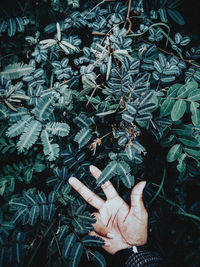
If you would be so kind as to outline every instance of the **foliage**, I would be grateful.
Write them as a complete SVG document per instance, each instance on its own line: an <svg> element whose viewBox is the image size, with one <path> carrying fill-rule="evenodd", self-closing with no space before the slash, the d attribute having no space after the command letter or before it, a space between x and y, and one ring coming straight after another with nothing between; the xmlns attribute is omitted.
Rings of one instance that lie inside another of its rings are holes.
<svg viewBox="0 0 200 267"><path fill-rule="evenodd" d="M154 247L162 254L164 250L170 258L178 257L176 266L199 266L197 233L200 221L198 203L196 193L199 188L200 146L200 48L193 45L192 36L188 36L180 27L186 23L179 9L182 1L163 0L101 1L56 0L26 1L22 0L14 2L11 9L2 1L0 25L0 107L1 133L0 144L1 158L0 193L3 204L0 211L0 266L78 266L85 265L106 266L110 259L101 249L104 243L100 238L88 235L93 228L94 219L93 211L69 185L67 180L72 176L77 177L98 194L103 197L100 186L108 180L112 181L120 195L129 203L130 191L134 184L142 179L147 180L144 198L149 214L149 235ZM96 183L89 172L90 163L103 170Z"/></svg>

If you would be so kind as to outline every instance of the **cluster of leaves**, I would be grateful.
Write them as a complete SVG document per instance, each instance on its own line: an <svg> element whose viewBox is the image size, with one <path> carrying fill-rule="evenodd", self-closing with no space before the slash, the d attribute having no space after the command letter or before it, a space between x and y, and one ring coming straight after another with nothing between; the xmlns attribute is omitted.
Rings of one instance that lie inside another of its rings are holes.
<svg viewBox="0 0 200 267"><path fill-rule="evenodd" d="M143 178L148 181L145 195L150 215L150 230L156 236L162 218L167 215L158 211L161 206L173 216L194 224L198 230L200 218L198 216L197 201L188 201L189 195L184 185L192 183L199 188L196 178L200 173L200 66L198 62L200 55L200 47L193 47L191 38L173 28L172 20L179 25L184 25L184 19L177 9L181 1L164 0L156 1L138 0L126 1L96 1L60 0L26 1L17 1L18 8L10 13L2 3L2 10L6 11L0 22L0 50L2 54L0 58L0 130L1 134L0 145L1 157L0 194L4 203L0 212L0 266L37 266L37 255L45 251L43 259L44 266L80 266L82 261L101 266L106 266L105 255L92 247L100 247L105 244L100 238L89 236L88 232L92 230L95 219L91 214L92 210L68 184L69 177L75 176L101 196L100 185L111 179L120 194L128 203L130 190L135 183ZM185 236L181 234L171 238L175 242L170 245L172 258L178 245L183 246L190 240L186 256L182 259L182 264L198 264L198 259L193 257L195 249L191 240L195 235L195 231ZM89 173L89 164L97 165L103 170L96 183ZM152 172L148 172L148 163L153 165L157 181L153 180ZM170 229L170 237L176 232L176 228ZM155 202L155 212L152 212L151 203ZM159 147L158 153L153 154L155 147ZM158 245L161 253L163 245ZM159 244L163 243L155 237ZM173 182L170 177L173 172Z"/></svg>

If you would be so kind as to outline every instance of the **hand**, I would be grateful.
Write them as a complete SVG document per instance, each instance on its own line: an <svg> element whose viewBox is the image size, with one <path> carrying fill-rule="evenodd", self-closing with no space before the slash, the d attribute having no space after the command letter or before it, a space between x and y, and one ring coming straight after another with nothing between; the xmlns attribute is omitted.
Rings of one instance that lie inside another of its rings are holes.
<svg viewBox="0 0 200 267"><path fill-rule="evenodd" d="M69 180L70 185L84 198L87 202L99 211L95 214L98 222L94 224L94 231L90 232L90 235L97 235L105 240L105 245L103 248L109 253L113 254L120 250L133 246L139 246L145 244L147 241L147 237L148 215L143 203L142 197L142 193L146 183L145 181L139 183L132 189L131 196L131 206L128 205L119 195L109 180L104 184L101 187L107 197L106 201L101 198L93 192L77 179L75 177L71 177ZM90 171L96 180L100 176L101 172L97 167L90 165Z"/></svg>

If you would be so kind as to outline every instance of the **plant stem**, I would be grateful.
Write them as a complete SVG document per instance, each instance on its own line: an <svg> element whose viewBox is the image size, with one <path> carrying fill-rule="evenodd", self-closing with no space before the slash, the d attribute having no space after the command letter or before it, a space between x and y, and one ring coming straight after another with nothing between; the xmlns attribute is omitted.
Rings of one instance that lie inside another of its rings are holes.
<svg viewBox="0 0 200 267"><path fill-rule="evenodd" d="M160 186L159 187L156 193L153 198L152 198L148 204L149 205L157 198L161 191L162 190L166 175L166 168L164 167L163 175Z"/></svg>
<svg viewBox="0 0 200 267"><path fill-rule="evenodd" d="M47 235L53 226L56 221L55 218L47 229L43 236L43 237L39 242L37 246L33 252L27 265L27 267L30 267L34 259L37 254L40 247L44 239Z"/></svg>

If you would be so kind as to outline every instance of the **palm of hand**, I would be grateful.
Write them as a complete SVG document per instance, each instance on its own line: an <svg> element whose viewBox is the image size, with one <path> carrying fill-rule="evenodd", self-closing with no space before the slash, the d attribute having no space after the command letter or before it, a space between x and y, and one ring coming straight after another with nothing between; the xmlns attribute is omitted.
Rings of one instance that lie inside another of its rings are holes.
<svg viewBox="0 0 200 267"><path fill-rule="evenodd" d="M108 228L110 233L114 234L114 239L109 239L110 247L104 247L107 252L114 254L116 251L130 247L134 245L141 245L146 243L147 233L144 237L144 232L148 231L147 230L147 214L143 214L139 210L135 212L133 210L121 197L118 196L114 198L106 201L100 209L99 212L99 217L103 224Z"/></svg>
<svg viewBox="0 0 200 267"><path fill-rule="evenodd" d="M105 184L101 186L108 200L105 201L96 195L89 189L78 180L75 178L70 178L69 182L75 190L77 190L87 202L99 210L97 214L96 212L96 216L100 221L108 230L113 236L113 238L107 238L99 234L98 233L98 229L94 227L95 231L91 232L90 235L95 235L99 236L104 239L106 242L111 244L108 246L104 245L104 249L108 252L112 254L116 253L119 250L124 249L130 247L134 245L142 245L146 243L147 239L147 213L144 207L142 199L142 192L144 187L144 183L140 183L135 186L132 191L131 196L131 207L120 197L115 189L110 182L106 182ZM101 173L101 171L95 167L91 165L90 170L94 177L97 179Z"/></svg>

